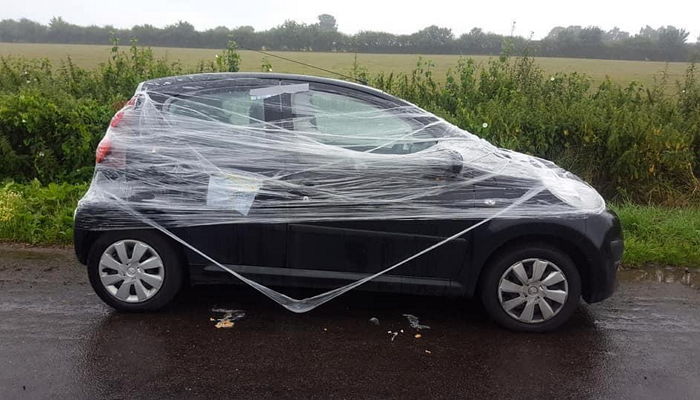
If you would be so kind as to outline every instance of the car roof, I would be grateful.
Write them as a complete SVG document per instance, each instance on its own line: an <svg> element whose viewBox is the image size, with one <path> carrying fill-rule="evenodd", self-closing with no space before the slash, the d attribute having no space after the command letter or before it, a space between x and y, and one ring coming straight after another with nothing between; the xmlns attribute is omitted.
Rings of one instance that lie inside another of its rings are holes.
<svg viewBox="0 0 700 400"><path fill-rule="evenodd" d="M314 83L318 83L356 90L360 91L386 99L395 101L406 102L377 89L368 86L342 80L306 75L277 73L255 72L224 72L220 73L204 73L183 75L159 78L142 82L138 87L136 91L162 91L172 93L181 91L183 85L202 83L202 84L225 80L242 78L265 79L293 80Z"/></svg>

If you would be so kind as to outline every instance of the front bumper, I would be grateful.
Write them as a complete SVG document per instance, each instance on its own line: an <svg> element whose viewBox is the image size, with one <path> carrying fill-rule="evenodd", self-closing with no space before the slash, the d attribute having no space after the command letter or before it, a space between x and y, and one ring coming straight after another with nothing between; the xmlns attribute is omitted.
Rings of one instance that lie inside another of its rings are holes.
<svg viewBox="0 0 700 400"><path fill-rule="evenodd" d="M596 252L599 256L597 260L589 260L590 268L590 275L588 281L588 290L584 291L584 299L589 303L593 303L601 301L611 296L614 292L617 286L617 270L619 269L624 251L624 241L621 226L618 216L611 210L607 210L599 215L589 218L586 227L589 237L600 238L599 242L595 243L597 247Z"/></svg>

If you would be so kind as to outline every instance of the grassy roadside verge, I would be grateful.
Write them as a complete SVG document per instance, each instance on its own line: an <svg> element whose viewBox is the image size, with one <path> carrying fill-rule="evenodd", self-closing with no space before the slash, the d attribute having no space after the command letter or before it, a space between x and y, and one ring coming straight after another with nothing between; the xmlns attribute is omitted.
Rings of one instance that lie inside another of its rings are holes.
<svg viewBox="0 0 700 400"><path fill-rule="evenodd" d="M700 267L700 208L667 208L656 206L643 206L631 204L611 205L612 209L617 212L621 220L625 236L625 246L624 263L628 265L642 265L651 264L693 267Z"/></svg>
<svg viewBox="0 0 700 400"><path fill-rule="evenodd" d="M667 208L655 206L643 206L631 204L611 205L621 218L625 235L626 247L624 263L629 266L639 266L649 264L669 265L685 267L700 267L700 208ZM72 239L72 216L75 205L87 188L88 184L57 184L41 185L38 181L27 184L7 183L0 186L0 240L35 244L40 245L70 244Z"/></svg>
<svg viewBox="0 0 700 400"><path fill-rule="evenodd" d="M7 183L0 185L0 240L46 245L51 244L70 244L72 240L72 234L73 212L78 201L87 189L89 184L66 184L68 183L42 185L36 180L27 184Z"/></svg>

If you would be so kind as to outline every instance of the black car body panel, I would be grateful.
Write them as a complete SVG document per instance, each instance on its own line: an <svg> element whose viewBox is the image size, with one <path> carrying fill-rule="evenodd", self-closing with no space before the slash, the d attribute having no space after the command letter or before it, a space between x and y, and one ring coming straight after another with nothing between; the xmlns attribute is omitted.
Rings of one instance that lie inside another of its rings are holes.
<svg viewBox="0 0 700 400"><path fill-rule="evenodd" d="M386 220L382 221L347 221L331 223L285 224L231 224L176 228L172 232L205 254L264 285L327 288L337 287L366 276L405 258L477 222L473 220L399 221ZM622 256L622 232L616 215L610 211L601 214L575 218L501 219L493 220L384 276L379 277L360 288L365 290L460 296L473 296L482 270L497 251L505 246L535 242L548 242L563 247L571 254L583 277L583 298L590 303L603 300L613 293L616 283L616 272ZM184 249L190 270L191 284L240 282L191 250ZM91 243L100 232L76 229L74 235L76 255L85 264Z"/></svg>

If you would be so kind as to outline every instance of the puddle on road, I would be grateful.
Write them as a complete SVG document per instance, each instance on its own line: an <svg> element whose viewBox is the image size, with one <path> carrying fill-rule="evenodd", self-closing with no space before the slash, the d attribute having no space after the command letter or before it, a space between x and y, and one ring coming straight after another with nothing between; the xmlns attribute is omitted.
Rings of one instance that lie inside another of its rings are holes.
<svg viewBox="0 0 700 400"><path fill-rule="evenodd" d="M695 289L700 288L700 269L693 269L674 267L644 267L642 268L623 268L618 271L618 279L622 282L646 282L669 283L680 283Z"/></svg>
<svg viewBox="0 0 700 400"><path fill-rule="evenodd" d="M683 286L700 290L700 270L673 267L624 268L618 272L618 278L622 286L610 299L588 306L595 313L595 325L606 330L633 332L634 340L641 342L658 341L659 335L676 335L673 340L678 341L682 340L691 343L694 339L683 335L697 336L700 332L700 319L696 310L700 304L700 292L692 290L684 290Z"/></svg>

